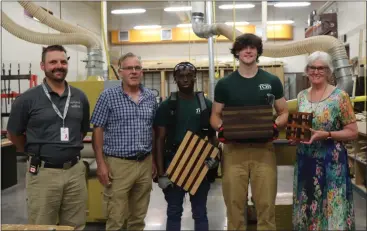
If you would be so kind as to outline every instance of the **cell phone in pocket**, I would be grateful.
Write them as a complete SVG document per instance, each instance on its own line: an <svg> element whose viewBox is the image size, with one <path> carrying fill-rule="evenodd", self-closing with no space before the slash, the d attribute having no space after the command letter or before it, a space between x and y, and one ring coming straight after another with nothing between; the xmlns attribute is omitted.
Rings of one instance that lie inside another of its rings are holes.
<svg viewBox="0 0 367 231"><path fill-rule="evenodd" d="M31 174L36 175L38 174L41 162L40 158L36 156L32 156L30 160L29 171Z"/></svg>

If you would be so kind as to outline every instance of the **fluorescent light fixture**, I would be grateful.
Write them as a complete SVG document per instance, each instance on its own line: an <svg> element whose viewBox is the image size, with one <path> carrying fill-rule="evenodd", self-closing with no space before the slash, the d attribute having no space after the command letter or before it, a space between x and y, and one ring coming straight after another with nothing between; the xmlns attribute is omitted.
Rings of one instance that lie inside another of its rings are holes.
<svg viewBox="0 0 367 231"><path fill-rule="evenodd" d="M292 20L280 20L278 21L267 21L267 24L271 24L269 25L276 24L292 24L295 22Z"/></svg>
<svg viewBox="0 0 367 231"><path fill-rule="evenodd" d="M183 28L187 28L192 27L192 24L188 23L189 24L178 24L177 27Z"/></svg>
<svg viewBox="0 0 367 231"><path fill-rule="evenodd" d="M147 11L144 9L118 9L116 10L112 10L111 13L114 14L128 14L143 13Z"/></svg>
<svg viewBox="0 0 367 231"><path fill-rule="evenodd" d="M164 9L164 11L169 12L174 12L187 11L191 11L192 9L192 7L190 6L183 6L181 7L168 7Z"/></svg>
<svg viewBox="0 0 367 231"><path fill-rule="evenodd" d="M141 25L140 26L136 26L133 28L137 30L146 29L157 29L162 27L159 25Z"/></svg>
<svg viewBox="0 0 367 231"><path fill-rule="evenodd" d="M275 7L301 7L308 6L312 3L308 2L277 2L279 3L275 3L274 6Z"/></svg>
<svg viewBox="0 0 367 231"><path fill-rule="evenodd" d="M244 22L235 22L236 27L238 25L239 26L243 25L247 25L250 23L248 22L242 21ZM233 26L234 22L225 22L226 26L227 25Z"/></svg>
<svg viewBox="0 0 367 231"><path fill-rule="evenodd" d="M233 6L236 10L237 9L252 8L256 6L253 4L234 4L236 5L230 4L225 4L220 6L219 5L219 9L233 9Z"/></svg>

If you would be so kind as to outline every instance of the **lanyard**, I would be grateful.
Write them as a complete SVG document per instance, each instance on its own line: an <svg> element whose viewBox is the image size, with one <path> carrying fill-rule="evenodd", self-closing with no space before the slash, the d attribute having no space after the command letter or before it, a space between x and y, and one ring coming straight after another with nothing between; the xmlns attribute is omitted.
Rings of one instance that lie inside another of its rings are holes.
<svg viewBox="0 0 367 231"><path fill-rule="evenodd" d="M63 123L63 128L64 126L64 121L66 117L70 101L71 95L70 90L70 86L68 86L68 94L67 99L66 101L64 111L62 116L59 110L56 106L52 101L49 93L44 83L42 83L42 86L45 93L48 98L52 104L52 106L57 115L62 119Z"/></svg>

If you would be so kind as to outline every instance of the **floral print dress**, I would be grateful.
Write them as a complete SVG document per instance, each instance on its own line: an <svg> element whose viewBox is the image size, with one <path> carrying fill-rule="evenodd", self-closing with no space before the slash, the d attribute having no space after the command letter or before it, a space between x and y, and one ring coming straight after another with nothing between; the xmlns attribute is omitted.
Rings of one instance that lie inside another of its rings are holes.
<svg viewBox="0 0 367 231"><path fill-rule="evenodd" d="M314 141L311 145L303 144L298 144L296 161L294 171L293 198L293 230L355 230L355 223L353 203L353 194L349 170L346 148L342 142L331 140L325 140L323 141ZM348 94L341 89L335 88L328 98L317 103L311 103L308 99L308 91L304 90L298 94L298 112L310 112L314 111L314 117L312 123L313 129L317 130L334 131L342 130L343 126L356 121L355 115Z"/></svg>

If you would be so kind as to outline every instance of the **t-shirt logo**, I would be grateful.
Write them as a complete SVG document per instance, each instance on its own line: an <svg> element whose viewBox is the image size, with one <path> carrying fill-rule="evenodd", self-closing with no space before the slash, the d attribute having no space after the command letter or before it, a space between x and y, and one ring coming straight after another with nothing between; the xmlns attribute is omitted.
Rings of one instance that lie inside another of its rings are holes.
<svg viewBox="0 0 367 231"><path fill-rule="evenodd" d="M81 108L81 102L77 100L73 100L75 101L70 101L70 107L73 108Z"/></svg>
<svg viewBox="0 0 367 231"><path fill-rule="evenodd" d="M272 88L270 84L260 84L259 86L260 90L271 90Z"/></svg>
<svg viewBox="0 0 367 231"><path fill-rule="evenodd" d="M197 108L196 110L196 114L200 114L200 108Z"/></svg>

